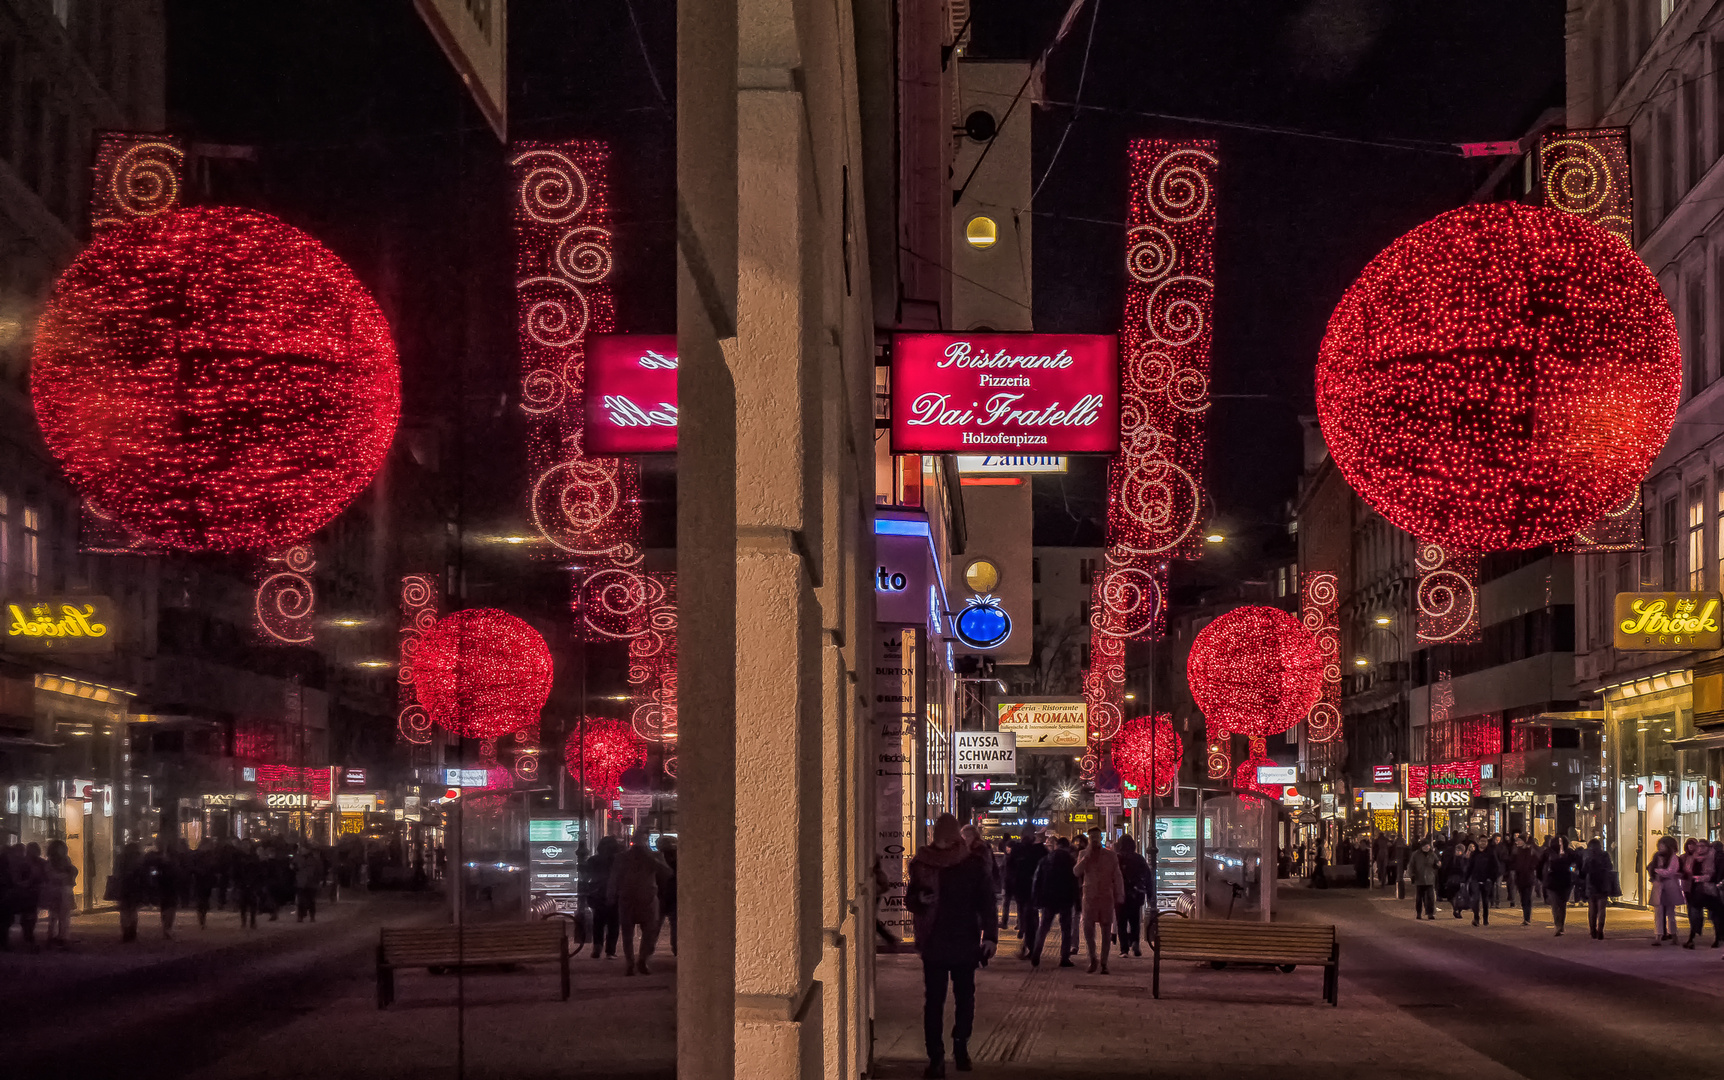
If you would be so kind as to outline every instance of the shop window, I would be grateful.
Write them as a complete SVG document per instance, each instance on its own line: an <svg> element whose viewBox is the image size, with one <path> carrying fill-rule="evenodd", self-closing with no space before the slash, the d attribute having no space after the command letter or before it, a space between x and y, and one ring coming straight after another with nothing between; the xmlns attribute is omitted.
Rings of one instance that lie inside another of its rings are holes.
<svg viewBox="0 0 1724 1080"><path fill-rule="evenodd" d="M1705 546L1705 488L1703 483L1697 483L1689 486L1687 493L1687 514L1688 536L1687 552L1688 588L1692 591L1705 589L1706 569Z"/></svg>
<svg viewBox="0 0 1724 1080"><path fill-rule="evenodd" d="M1715 511L1714 534L1715 553L1717 565L1715 581L1720 588L1724 588L1724 469L1715 474ZM1720 81L1724 81L1722 76Z"/></svg>

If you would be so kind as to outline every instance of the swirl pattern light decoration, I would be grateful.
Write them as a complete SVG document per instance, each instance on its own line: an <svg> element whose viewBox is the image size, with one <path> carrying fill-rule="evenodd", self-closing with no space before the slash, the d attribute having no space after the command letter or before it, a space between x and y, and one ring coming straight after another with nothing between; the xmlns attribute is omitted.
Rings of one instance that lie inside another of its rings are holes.
<svg viewBox="0 0 1724 1080"><path fill-rule="evenodd" d="M318 240L268 214L228 207L193 207L136 219L104 229L58 279L37 330L30 387L43 438L74 488L125 531L174 550L269 553L304 540L334 518L371 482L393 439L400 407L400 372L383 313L350 269Z"/></svg>
<svg viewBox="0 0 1724 1080"><path fill-rule="evenodd" d="M1125 257L1126 295L1122 339L1121 449L1110 463L1106 554L1093 588L1090 669L1084 683L1090 718L1088 749L1083 760L1084 778L1093 780L1103 745L1118 729L1123 710L1124 642L1159 635L1164 615L1169 558L1197 556L1203 503L1201 483L1211 344L1214 267L1214 186L1218 164L1213 141L1134 140L1129 146L1130 192Z"/></svg>
<svg viewBox="0 0 1724 1080"><path fill-rule="evenodd" d="M281 554L265 558L254 596L256 623L266 642L281 645L304 645L313 642L316 595L311 575L317 565L312 547L303 544L291 547Z"/></svg>
<svg viewBox="0 0 1724 1080"><path fill-rule="evenodd" d="M428 713L419 703L414 684L416 676L415 664L419 642L425 632L436 624L440 605L440 585L435 576L428 574L408 574L400 581L397 678L398 684L398 734L404 741L417 745L430 744L433 725Z"/></svg>
<svg viewBox="0 0 1724 1080"><path fill-rule="evenodd" d="M158 216L180 206L185 158L181 139L175 136L106 130L97 134L90 193L90 218L93 232L100 233L110 226L142 217Z"/></svg>
<svg viewBox="0 0 1724 1080"><path fill-rule="evenodd" d="M1232 733L1206 717L1205 722L1207 775L1209 779L1226 779L1232 771Z"/></svg>
<svg viewBox="0 0 1724 1080"><path fill-rule="evenodd" d="M655 596L647 614L644 631L629 638L628 678L637 702L632 715L632 725L638 737L647 742L675 743L677 739L677 668L675 574L648 574Z"/></svg>
<svg viewBox="0 0 1724 1080"><path fill-rule="evenodd" d="M1449 643L1469 643L1478 640L1478 556L1453 552L1436 543L1421 542L1415 554L1415 567L1418 576L1415 597L1417 613L1417 641L1428 644Z"/></svg>
<svg viewBox="0 0 1724 1080"><path fill-rule="evenodd" d="M572 562L576 605L588 640L629 639L650 610L653 592L643 572L639 532L639 465L634 459L590 456L584 442L585 347L588 334L613 330L615 321L610 279L614 264L606 171L609 149L600 141L518 142L511 157L518 329L522 371L520 404L528 419L528 454L533 478L527 496L529 515L555 557Z"/></svg>
<svg viewBox="0 0 1724 1080"><path fill-rule="evenodd" d="M513 732L537 721L550 692L553 670L551 654L539 633L523 620L497 609L466 609L441 618L419 638L414 657L414 690L432 721L453 734L466 738L491 739Z"/></svg>
<svg viewBox="0 0 1724 1080"><path fill-rule="evenodd" d="M1146 791L1153 787L1157 795L1170 794L1176 781L1183 756L1183 745L1171 722L1170 714L1162 713L1152 718L1144 716L1124 722L1111 744L1112 763L1122 777Z"/></svg>
<svg viewBox="0 0 1724 1080"><path fill-rule="evenodd" d="M1580 216L1632 246L1633 206L1632 174L1629 163L1629 130L1625 128L1550 131L1540 138L1538 154L1543 205L1551 209Z"/></svg>
<svg viewBox="0 0 1724 1080"><path fill-rule="evenodd" d="M1187 662L1187 675L1192 697L1205 717L1230 731L1257 738L1283 732L1306 716L1322 695L1323 661L1317 642L1295 617L1277 608L1247 604L1228 611L1205 626L1194 638Z"/></svg>
<svg viewBox="0 0 1724 1080"><path fill-rule="evenodd" d="M1471 205L1440 215L1394 241L1363 270L1332 315L1316 366L1317 407L1325 441L1342 474L1361 497L1399 529L1458 553L1522 549L1562 540L1619 506L1644 477L1671 431L1681 391L1681 351L1674 320L1655 276L1619 238L1574 215L1512 203Z"/></svg>
<svg viewBox="0 0 1724 1080"><path fill-rule="evenodd" d="M578 727L569 737L565 749L566 770L577 782L583 778L589 797L607 802L618 794L622 774L645 760L644 746L636 737L630 724L618 720L589 717L585 722L585 738Z"/></svg>
<svg viewBox="0 0 1724 1080"><path fill-rule="evenodd" d="M1306 718L1306 737L1310 742L1320 744L1335 741L1342 733L1340 706L1342 669L1340 660L1338 579L1336 574L1322 571L1305 573L1302 585L1301 624L1316 642L1323 663L1322 694Z"/></svg>

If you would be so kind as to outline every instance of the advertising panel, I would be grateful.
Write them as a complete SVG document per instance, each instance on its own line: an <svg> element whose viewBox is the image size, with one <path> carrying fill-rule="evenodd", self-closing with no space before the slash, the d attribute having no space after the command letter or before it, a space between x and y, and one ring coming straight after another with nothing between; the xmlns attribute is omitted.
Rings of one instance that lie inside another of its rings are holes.
<svg viewBox="0 0 1724 1080"><path fill-rule="evenodd" d="M875 538L876 566L874 577L876 601L876 622L884 624L925 625L928 619L931 554L926 520L882 519L877 521ZM903 529L896 532L883 531L882 526ZM912 531L917 525L921 531Z"/></svg>
<svg viewBox="0 0 1724 1080"><path fill-rule="evenodd" d="M913 935L912 920L904 902L908 863L911 856L918 815L915 791L915 727L917 720L917 687L919 683L919 655L918 630L881 627L877 629L874 686L876 738L876 851L888 883L879 903L879 918L891 933L908 941Z"/></svg>
<svg viewBox="0 0 1724 1080"><path fill-rule="evenodd" d="M1016 737L1016 748L1020 751L1047 750L1069 751L1086 745L1088 706L1083 700L1060 700L1003 702L997 703L998 726L1001 732L1012 732Z"/></svg>
<svg viewBox="0 0 1724 1080"><path fill-rule="evenodd" d="M586 338L585 447L591 455L617 455L676 452L677 447L678 396L676 336L670 335L626 334L596 334Z"/></svg>
<svg viewBox="0 0 1724 1080"><path fill-rule="evenodd" d="M893 453L983 453L992 450L1050 455L1115 452L1119 445L1119 366L1117 338L1111 335L984 333L910 333L894 335L891 362L891 444Z"/></svg>
<svg viewBox="0 0 1724 1080"><path fill-rule="evenodd" d="M10 651L36 653L108 653L114 651L113 602L106 596L10 598L6 601L5 624L5 648Z"/></svg>
<svg viewBox="0 0 1724 1080"><path fill-rule="evenodd" d="M960 775L1016 775L1016 734L1009 732L960 731L953 733L954 772Z"/></svg>
<svg viewBox="0 0 1724 1080"><path fill-rule="evenodd" d="M1297 783L1297 766L1258 766L1256 771L1257 775L1257 783L1261 785L1285 785Z"/></svg>
<svg viewBox="0 0 1724 1080"><path fill-rule="evenodd" d="M1720 622L1720 607L1724 600L1718 592L1649 593L1623 591L1615 596L1614 647L1623 650L1708 650L1724 648L1724 635Z"/></svg>

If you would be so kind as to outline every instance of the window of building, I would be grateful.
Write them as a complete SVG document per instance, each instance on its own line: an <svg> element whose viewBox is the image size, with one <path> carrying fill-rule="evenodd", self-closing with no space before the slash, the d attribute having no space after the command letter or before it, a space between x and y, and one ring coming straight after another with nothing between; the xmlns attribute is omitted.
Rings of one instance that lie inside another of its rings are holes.
<svg viewBox="0 0 1724 1080"><path fill-rule="evenodd" d="M10 500L6 494L0 492L0 592L4 592L9 587L11 578L11 547L10 543L11 531Z"/></svg>
<svg viewBox="0 0 1724 1080"><path fill-rule="evenodd" d="M1080 649L1080 666L1086 670L1090 667L1091 661L1091 646L1087 643L1083 643Z"/></svg>
<svg viewBox="0 0 1724 1080"><path fill-rule="evenodd" d="M1703 272L1696 272L1689 278L1687 292L1688 355L1687 360L1689 394L1696 394L1710 383L1710 366L1707 345L1707 316Z"/></svg>
<svg viewBox="0 0 1724 1080"><path fill-rule="evenodd" d="M1039 597L1032 600L1032 620L1034 625L1040 626L1043 620L1042 613L1042 601Z"/></svg>
<svg viewBox="0 0 1724 1080"><path fill-rule="evenodd" d="M1589 600L1591 615L1589 622L1589 646L1595 648L1605 647L1611 638L1608 632L1610 616L1606 613L1607 561L1611 556L1595 554L1585 558L1590 567Z"/></svg>
<svg viewBox="0 0 1724 1080"><path fill-rule="evenodd" d="M1096 565L1096 559L1081 559L1079 566L1079 576L1081 584L1092 584Z"/></svg>
<svg viewBox="0 0 1724 1080"><path fill-rule="evenodd" d="M1715 556L1717 561L1716 582L1720 587L1724 587L1724 468L1715 474L1715 512L1716 518L1714 529Z"/></svg>
<svg viewBox="0 0 1724 1080"><path fill-rule="evenodd" d="M1699 181L1705 166L1702 120L1700 113L1700 77L1694 73L1682 85L1683 127L1687 144L1685 159L1687 170L1683 192L1692 189Z"/></svg>
<svg viewBox="0 0 1724 1080"><path fill-rule="evenodd" d="M37 507L27 506L23 508L22 523L22 573L24 590L30 594L37 594L39 586L41 553L41 513Z"/></svg>
<svg viewBox="0 0 1724 1080"><path fill-rule="evenodd" d="M1079 611L1081 623L1088 624L1090 620L1092 611L1092 605L1090 601L1086 600L1080 603Z"/></svg>
<svg viewBox="0 0 1724 1080"><path fill-rule="evenodd" d="M1041 583L1040 562L1039 557L1032 557L1032 583Z"/></svg>
<svg viewBox="0 0 1724 1080"><path fill-rule="evenodd" d="M1672 14L1676 6L1677 0L1658 0L1658 25L1661 27L1666 23Z"/></svg>
<svg viewBox="0 0 1724 1080"><path fill-rule="evenodd" d="M1705 589L1706 570L1705 519L1705 486L1702 482L1691 485L1687 492L1687 522L1688 526L1687 565L1688 588L1692 591Z"/></svg>
<svg viewBox="0 0 1724 1080"><path fill-rule="evenodd" d="M1664 500L1661 507L1659 536L1661 547L1660 583L1663 588L1674 590L1677 586L1678 560L1678 514L1677 499L1673 496Z"/></svg>
<svg viewBox="0 0 1724 1080"><path fill-rule="evenodd" d="M1676 173L1678 159L1676 155L1671 109L1667 107L1654 116L1655 145L1658 158L1652 163L1657 172L1656 181L1657 205L1655 209L1655 221L1662 221L1676 206Z"/></svg>

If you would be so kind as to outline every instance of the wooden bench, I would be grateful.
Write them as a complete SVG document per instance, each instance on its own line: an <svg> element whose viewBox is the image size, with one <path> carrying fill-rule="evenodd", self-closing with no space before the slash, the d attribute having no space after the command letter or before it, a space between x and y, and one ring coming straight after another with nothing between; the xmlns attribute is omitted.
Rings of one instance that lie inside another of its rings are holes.
<svg viewBox="0 0 1724 1080"><path fill-rule="evenodd" d="M400 929L382 928L377 953L377 1003L380 1010L394 1000L394 973L397 968L450 968L545 962L556 962L560 964L562 1000L570 999L570 951L563 920Z"/></svg>
<svg viewBox="0 0 1724 1080"><path fill-rule="evenodd" d="M1154 950L1153 995L1158 999L1162 959L1207 962L1220 966L1229 963L1247 963L1279 966L1288 970L1297 966L1321 966L1325 969L1323 997L1331 1006L1338 1006L1338 968L1339 946L1334 925L1271 923L1216 920L1195 921L1163 915L1156 919L1150 940Z"/></svg>

